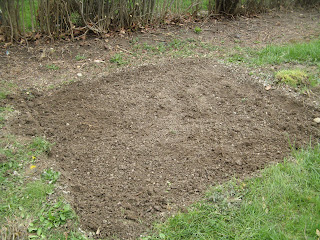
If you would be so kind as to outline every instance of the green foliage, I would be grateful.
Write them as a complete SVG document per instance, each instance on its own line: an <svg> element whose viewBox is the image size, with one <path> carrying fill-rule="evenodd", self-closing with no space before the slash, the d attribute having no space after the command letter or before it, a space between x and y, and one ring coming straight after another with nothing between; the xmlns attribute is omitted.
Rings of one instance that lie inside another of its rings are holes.
<svg viewBox="0 0 320 240"><path fill-rule="evenodd" d="M309 93L312 88L320 84L320 67L316 68L313 66L320 66L320 38L309 42L290 44L282 46L271 45L261 50L256 50L237 47L234 48L232 53L228 57L228 62L243 63L255 66L277 65L283 68L287 68L288 64L295 65L300 64L299 68L281 70L275 73L275 78L277 83L285 84L298 89L303 93ZM301 69L301 64L304 65Z"/></svg>
<svg viewBox="0 0 320 240"><path fill-rule="evenodd" d="M72 12L70 16L70 19L72 23L76 26L82 26L83 24L81 14L77 12Z"/></svg>
<svg viewBox="0 0 320 240"><path fill-rule="evenodd" d="M15 84L8 82L4 80L0 80L0 101L4 99L6 99L7 95L11 92L9 91L13 89L16 87Z"/></svg>
<svg viewBox="0 0 320 240"><path fill-rule="evenodd" d="M36 21L36 17L35 14L32 14L31 7L31 5L26 3L20 8L24 7L24 19L23 19L25 23L26 31L32 31L32 19L34 23L34 27L37 27ZM37 9L38 7L38 2L37 0L33 0L32 3L34 5L34 9ZM20 13L22 19L22 12L20 9Z"/></svg>
<svg viewBox="0 0 320 240"><path fill-rule="evenodd" d="M0 140L0 156L2 160L0 163L0 185L2 190L0 192L0 238L11 239L18 237L21 239L64 239L64 227L67 223L69 227L68 233L71 239L85 239L83 236L75 231L76 221L76 216L69 205L60 200L54 202L48 201L48 196L55 192L55 184L61 174L51 169L44 170L40 176L31 179L26 177L28 171L35 172L37 165L33 165L36 159L41 159L44 155L49 153L52 144L42 138L34 138L31 142L22 144L14 139L14 137L8 136Z"/></svg>
<svg viewBox="0 0 320 240"><path fill-rule="evenodd" d="M84 55L76 55L75 57L76 61L79 61L87 59L86 58L86 56Z"/></svg>
<svg viewBox="0 0 320 240"><path fill-rule="evenodd" d="M271 239L317 239L316 230L320 227L320 198L319 194L320 184L320 145L316 145L314 149L303 150L298 152L294 152L295 161L290 161L286 160L282 163L269 167L262 171L261 176L244 181L238 180L233 180L214 188L208 192L205 199L192 206L187 213L180 213L175 216L168 219L166 223L156 226L157 232L152 236L148 236L142 239L148 240L155 239L168 239L172 240L183 239Z"/></svg>
<svg viewBox="0 0 320 240"><path fill-rule="evenodd" d="M29 224L28 231L30 233L35 233L31 235L29 237L31 236L31 238L35 238L35 236L43 238L47 238L47 236L50 236L50 230L54 228L58 228L61 226L66 224L68 220L71 220L75 218L75 215L73 211L70 206L71 205L66 204L61 201L56 202L58 203L52 204L47 204L38 212L37 219L33 221L33 222Z"/></svg>
<svg viewBox="0 0 320 240"><path fill-rule="evenodd" d="M48 181L50 182L48 183L54 183L52 184L56 183L59 178L60 174L60 173L51 169L48 169L44 171L41 175L41 179Z"/></svg>
<svg viewBox="0 0 320 240"><path fill-rule="evenodd" d="M260 50L246 48L235 47L228 59L231 62L236 62L238 61L260 66L261 65L273 64L294 63L312 64L316 65L320 64L320 39L319 39L304 43L299 43L291 44L280 46L274 45L270 45Z"/></svg>
<svg viewBox="0 0 320 240"><path fill-rule="evenodd" d="M127 64L127 62L123 59L123 55L119 53L115 54L114 56L110 58L110 62L113 63L115 63L119 66Z"/></svg>
<svg viewBox="0 0 320 240"><path fill-rule="evenodd" d="M245 62L245 58L242 54L236 53L234 54L233 54L229 57L228 61L231 62Z"/></svg>
<svg viewBox="0 0 320 240"><path fill-rule="evenodd" d="M198 26L194 28L194 32L197 34L200 34L203 30L199 27Z"/></svg>
<svg viewBox="0 0 320 240"><path fill-rule="evenodd" d="M53 144L49 143L48 141L43 138L39 137L35 137L32 141L28 146L28 149L34 153L34 154L38 155L42 153L49 153Z"/></svg>
<svg viewBox="0 0 320 240"><path fill-rule="evenodd" d="M0 100L5 99L7 95L8 94L4 91L0 91Z"/></svg>
<svg viewBox="0 0 320 240"><path fill-rule="evenodd" d="M300 69L296 69L292 70L284 70L278 71L275 75L275 77L279 83L282 83L287 84L293 87L294 87L315 86L317 83L314 78L304 71Z"/></svg>
<svg viewBox="0 0 320 240"><path fill-rule="evenodd" d="M252 53L253 58L251 62L259 65L266 64L276 64L292 62L297 63L311 63L313 64L320 63L320 39L319 39L304 43L299 43L291 44L284 46L279 46L271 45L259 51L253 52Z"/></svg>
<svg viewBox="0 0 320 240"><path fill-rule="evenodd" d="M50 65L46 65L46 68L50 70L57 70L60 68L54 64L48 64Z"/></svg>

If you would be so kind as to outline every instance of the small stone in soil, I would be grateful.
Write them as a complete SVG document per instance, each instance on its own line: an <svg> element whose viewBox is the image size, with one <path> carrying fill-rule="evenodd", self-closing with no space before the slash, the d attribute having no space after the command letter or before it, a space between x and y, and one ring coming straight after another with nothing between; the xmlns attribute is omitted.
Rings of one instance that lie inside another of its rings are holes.
<svg viewBox="0 0 320 240"><path fill-rule="evenodd" d="M318 117L313 120L313 121L317 123L320 123L320 117Z"/></svg>

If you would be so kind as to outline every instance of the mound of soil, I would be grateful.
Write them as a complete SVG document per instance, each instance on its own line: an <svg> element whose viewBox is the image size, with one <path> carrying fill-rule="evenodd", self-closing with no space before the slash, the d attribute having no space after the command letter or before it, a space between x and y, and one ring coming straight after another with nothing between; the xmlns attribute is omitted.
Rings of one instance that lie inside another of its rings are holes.
<svg viewBox="0 0 320 240"><path fill-rule="evenodd" d="M43 94L29 93L26 99L15 98L16 104L20 109L21 114L11 122L12 131L20 134L33 135L44 135L54 143L51 159L57 162L59 171L63 174L63 184L67 186L72 198L72 203L80 217L82 227L86 230L98 233L97 238L117 236L122 239L133 239L139 236L153 221L189 204L200 197L208 187L230 178L235 175L241 176L254 172L268 164L281 161L290 151L289 139L297 147L307 144L311 138L313 142L318 141L320 136L319 125L313 122L314 118L320 115L319 110L295 100L279 90L266 91L262 85L254 82L247 73L210 60L187 59L167 62L163 64L142 66L128 71L121 71L91 82L77 82Z"/></svg>

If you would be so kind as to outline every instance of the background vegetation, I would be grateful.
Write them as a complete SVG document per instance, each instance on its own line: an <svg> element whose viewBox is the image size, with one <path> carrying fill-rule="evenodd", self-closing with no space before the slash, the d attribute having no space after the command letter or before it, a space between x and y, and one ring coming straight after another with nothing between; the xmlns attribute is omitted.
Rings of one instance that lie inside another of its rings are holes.
<svg viewBox="0 0 320 240"><path fill-rule="evenodd" d="M159 24L169 15L190 16L197 17L205 15L214 16L222 14L231 17L238 14L251 14L261 12L271 8L275 8L299 6L313 6L317 4L319 0L0 0L0 40L15 41L34 39L40 36L36 33L41 33L47 35L50 39L58 38L62 38L68 35L73 39L90 32L105 36L110 30L136 30L150 24Z"/></svg>

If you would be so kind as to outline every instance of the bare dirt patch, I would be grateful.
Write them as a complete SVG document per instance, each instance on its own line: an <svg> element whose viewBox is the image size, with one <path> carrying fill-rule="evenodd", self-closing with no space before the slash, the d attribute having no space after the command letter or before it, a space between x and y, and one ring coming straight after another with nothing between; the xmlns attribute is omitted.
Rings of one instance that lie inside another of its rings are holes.
<svg viewBox="0 0 320 240"><path fill-rule="evenodd" d="M314 118L319 116L320 110L283 94L280 90L266 91L262 85L255 83L245 71L224 65L212 60L187 59L183 60L168 61L164 64L148 65L116 73L88 82L76 82L62 88L39 94L35 92L24 93L24 98L13 96L13 100L20 110L21 115L11 121L11 130L17 134L34 135L44 135L57 144L53 147L51 159L56 161L63 177L62 182L70 192L71 202L79 215L83 229L99 234L96 238L117 236L122 239L134 239L146 230L154 220L162 218L171 212L183 207L198 199L207 187L230 178L235 175L242 176L253 172L270 163L279 162L290 152L289 140L296 147L320 140L320 126L313 122Z"/></svg>

